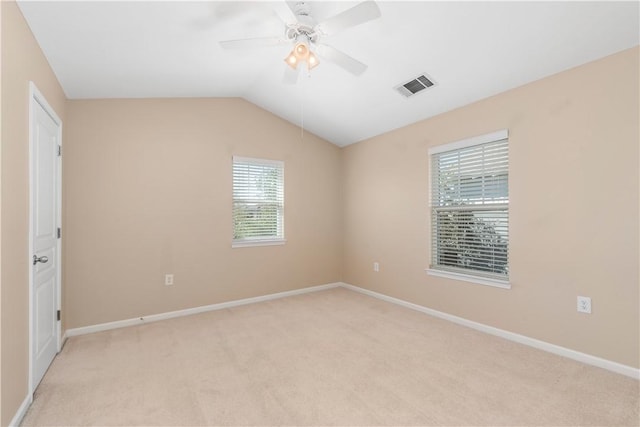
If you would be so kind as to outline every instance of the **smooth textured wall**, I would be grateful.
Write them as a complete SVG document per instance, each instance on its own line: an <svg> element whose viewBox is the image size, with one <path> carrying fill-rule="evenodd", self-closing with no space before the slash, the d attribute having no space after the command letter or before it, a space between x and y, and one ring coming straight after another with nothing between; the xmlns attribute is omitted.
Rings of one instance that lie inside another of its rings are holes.
<svg viewBox="0 0 640 427"><path fill-rule="evenodd" d="M28 394L28 81L33 80L63 121L63 329L67 329L334 282L343 281L432 308L635 367L639 367L639 171L639 48L629 50L343 149L308 134L301 140L300 129L241 99L175 99L68 101L14 1L1 1L0 6L1 33L0 212L0 422L4 427L13 417ZM506 128L510 130L511 291L429 276L423 271L429 265L428 147ZM235 155L285 160L285 246L231 249L231 157ZM576 295L593 297L593 314L576 313ZM166 288L163 274L175 274L175 284ZM380 262L380 273L373 273L374 261Z"/></svg>
<svg viewBox="0 0 640 427"><path fill-rule="evenodd" d="M1 42L2 63L1 68L2 102L1 135L1 231L1 322L1 365L0 369L1 405L1 426L9 423L28 394L29 286L28 237L29 223L29 166L28 162L29 144L29 81L33 81L64 123L65 96L62 90L16 4L12 1L2 1Z"/></svg>
<svg viewBox="0 0 640 427"><path fill-rule="evenodd" d="M639 109L639 48L634 48L351 146L344 149L344 174L345 282L468 319L507 330L634 367L639 367ZM426 275L430 261L429 210L429 147L507 128L510 133L510 274L512 289L506 290ZM593 312L589 315L576 312L576 296L591 296ZM373 273L372 263L380 262L380 273Z"/></svg>
<svg viewBox="0 0 640 427"><path fill-rule="evenodd" d="M243 100L234 99L168 99L68 101L64 155L64 210L66 328L74 328L335 282L341 279L342 260L341 153L339 148L310 134L301 135L300 129ZM277 246L232 248L232 155L285 161L285 245ZM174 274L175 285L164 286L165 273Z"/></svg>

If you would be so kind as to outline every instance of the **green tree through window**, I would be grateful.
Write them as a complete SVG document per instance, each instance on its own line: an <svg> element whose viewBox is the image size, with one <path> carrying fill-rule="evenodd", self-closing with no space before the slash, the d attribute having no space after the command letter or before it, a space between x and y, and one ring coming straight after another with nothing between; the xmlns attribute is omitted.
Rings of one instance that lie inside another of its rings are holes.
<svg viewBox="0 0 640 427"><path fill-rule="evenodd" d="M441 270L504 280L508 278L508 243L509 239L508 224L508 141L505 135L496 139L491 139L491 135L481 137L481 142L473 141L459 143L438 147L431 152L432 194L431 203L432 217L432 254L431 269Z"/></svg>

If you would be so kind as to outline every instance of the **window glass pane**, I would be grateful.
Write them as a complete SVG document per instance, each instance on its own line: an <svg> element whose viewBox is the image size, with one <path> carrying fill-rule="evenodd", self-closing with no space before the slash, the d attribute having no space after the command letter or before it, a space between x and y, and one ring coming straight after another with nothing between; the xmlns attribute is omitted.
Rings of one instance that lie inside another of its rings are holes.
<svg viewBox="0 0 640 427"><path fill-rule="evenodd" d="M432 154L432 268L455 271L491 277L508 278L508 139L503 139Z"/></svg>
<svg viewBox="0 0 640 427"><path fill-rule="evenodd" d="M478 271L503 275L508 275L507 251L508 247L508 211L468 211L464 210L450 211L436 211L435 217L436 225L436 243L435 252L437 256L437 265Z"/></svg>
<svg viewBox="0 0 640 427"><path fill-rule="evenodd" d="M239 241L273 239L280 239L284 237L283 228L284 194L283 163L274 161L234 157L233 164L233 207L234 241Z"/></svg>

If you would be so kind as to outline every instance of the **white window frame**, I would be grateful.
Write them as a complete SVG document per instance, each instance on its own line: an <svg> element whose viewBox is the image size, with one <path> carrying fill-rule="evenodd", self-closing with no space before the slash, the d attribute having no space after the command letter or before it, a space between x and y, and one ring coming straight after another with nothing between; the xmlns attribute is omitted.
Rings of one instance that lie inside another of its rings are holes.
<svg viewBox="0 0 640 427"><path fill-rule="evenodd" d="M232 156L232 248L263 246L282 245L286 243L284 236L284 162L282 161L238 156ZM277 199L271 202L278 202L277 227L276 236L262 237L251 237L239 239L234 238L236 234L235 223L235 211L237 202L235 188L235 165L239 163L242 164L251 164L261 166L269 166L279 168L279 189Z"/></svg>
<svg viewBox="0 0 640 427"><path fill-rule="evenodd" d="M490 277L478 271L461 269L458 271L454 271L435 265L434 242L431 242L430 248L431 254L430 267L425 270L429 275L457 280L506 289L510 289L511 287L508 277L505 279L494 277ZM428 150L431 169L433 155L451 151L455 151L470 147L503 140L508 139L508 130L500 130L491 133L433 147ZM433 173L430 173L429 190L430 218L431 218L430 237L432 240L435 234L433 220L435 208L440 206L434 206L433 199ZM507 218L508 217L509 205L508 200L506 203ZM509 245L509 236L507 236L507 252Z"/></svg>

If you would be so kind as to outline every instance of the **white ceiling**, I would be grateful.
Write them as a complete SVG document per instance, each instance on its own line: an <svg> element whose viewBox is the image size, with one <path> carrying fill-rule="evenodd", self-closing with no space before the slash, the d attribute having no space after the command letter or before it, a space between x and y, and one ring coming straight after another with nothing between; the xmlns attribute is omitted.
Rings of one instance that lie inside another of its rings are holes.
<svg viewBox="0 0 640 427"><path fill-rule="evenodd" d="M341 32L323 40L370 66L363 75L356 77L323 59L308 77L306 71L295 86L282 83L288 46L265 47L245 52L220 49L218 40L283 35L283 25L272 11L282 14L285 2L83 1L19 1L19 6L69 99L169 97L241 97L341 147L406 125L639 44L639 2L420 2L380 1L381 18ZM409 99L402 96L392 88L425 72L438 84ZM311 2L312 14L318 22L355 5L359 2L317 2Z"/></svg>

